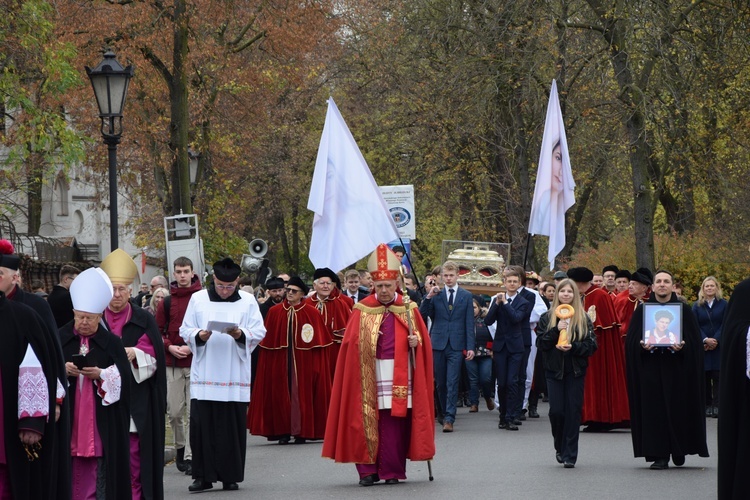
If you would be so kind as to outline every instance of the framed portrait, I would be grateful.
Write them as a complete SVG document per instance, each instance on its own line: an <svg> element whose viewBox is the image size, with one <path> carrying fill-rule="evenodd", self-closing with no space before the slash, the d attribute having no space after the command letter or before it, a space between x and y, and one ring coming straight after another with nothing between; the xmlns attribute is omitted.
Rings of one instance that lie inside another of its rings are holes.
<svg viewBox="0 0 750 500"><path fill-rule="evenodd" d="M642 305L644 309L643 320L643 342L656 347L669 347L682 342L682 329L683 321L681 304L672 304L646 303Z"/></svg>

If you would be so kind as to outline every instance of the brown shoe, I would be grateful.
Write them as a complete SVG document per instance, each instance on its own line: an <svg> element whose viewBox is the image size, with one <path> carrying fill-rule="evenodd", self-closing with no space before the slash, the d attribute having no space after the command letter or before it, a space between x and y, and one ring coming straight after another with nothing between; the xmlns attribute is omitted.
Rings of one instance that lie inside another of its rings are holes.
<svg viewBox="0 0 750 500"><path fill-rule="evenodd" d="M443 426L443 432L445 433L449 432L453 432L453 423L449 422L446 422Z"/></svg>
<svg viewBox="0 0 750 500"><path fill-rule="evenodd" d="M476 405L471 405L469 412L472 413L474 413L478 412L478 406Z"/></svg>
<svg viewBox="0 0 750 500"><path fill-rule="evenodd" d="M488 410L491 411L495 409L495 405L493 399L491 398L485 398L487 407Z"/></svg>

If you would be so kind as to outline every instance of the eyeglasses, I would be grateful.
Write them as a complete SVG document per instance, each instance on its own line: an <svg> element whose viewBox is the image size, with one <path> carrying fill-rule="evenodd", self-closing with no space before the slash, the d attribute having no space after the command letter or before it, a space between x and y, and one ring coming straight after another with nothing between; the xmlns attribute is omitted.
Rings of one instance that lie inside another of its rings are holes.
<svg viewBox="0 0 750 500"><path fill-rule="evenodd" d="M215 285L215 288L221 290L228 290L226 291L234 290L236 287L236 285L217 285L219 284Z"/></svg>
<svg viewBox="0 0 750 500"><path fill-rule="evenodd" d="M318 281L317 284L321 286L332 286L333 283L331 282L322 282Z"/></svg>
<svg viewBox="0 0 750 500"><path fill-rule="evenodd" d="M287 288L286 291L286 293L290 294L288 293L294 294L302 292L302 290L298 289Z"/></svg>

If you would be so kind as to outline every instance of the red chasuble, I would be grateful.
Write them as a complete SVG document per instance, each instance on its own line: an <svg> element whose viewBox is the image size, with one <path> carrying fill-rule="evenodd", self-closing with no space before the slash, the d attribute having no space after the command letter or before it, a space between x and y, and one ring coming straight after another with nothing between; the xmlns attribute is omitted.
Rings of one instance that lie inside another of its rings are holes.
<svg viewBox="0 0 750 500"><path fill-rule="evenodd" d="M328 329L334 342L329 352L329 356L331 365L331 377L333 378L338 354L346 326L352 311L353 301L348 297L344 295L335 287L327 299L320 299L315 292L309 299L311 305L315 307L321 315L324 324Z"/></svg>
<svg viewBox="0 0 750 500"><path fill-rule="evenodd" d="M346 463L373 464L376 459L379 445L377 387L375 364L378 332L387 307L379 303L375 295L371 295L356 304L347 326L338 359L322 452L322 456ZM406 414L411 420L411 433L409 437L407 457L411 460L431 460L435 454L434 433L434 415L432 349L426 326L415 304L411 302L410 309L414 330L420 338L415 353L415 364L412 375L412 411ZM395 316L395 349L407 354L407 356L395 355L394 382L404 380L408 369L408 325L405 306L400 295L387 309ZM395 386L392 415L397 416L403 413L404 407L396 401Z"/></svg>
<svg viewBox="0 0 750 500"><path fill-rule="evenodd" d="M265 338L259 345L260 352L255 382L247 417L247 426L251 434L275 438L286 435L309 439L323 439L331 390L329 352L332 340L317 310L305 300L293 307L285 300L280 304L270 309L265 321L267 332Z"/></svg>
<svg viewBox="0 0 750 500"><path fill-rule="evenodd" d="M630 418L626 382L624 348L613 303L608 294L600 288L592 286L584 293L583 301L585 309L593 323L598 347L596 352L590 357L584 385L584 401L581 424L597 423L619 424L628 422Z"/></svg>

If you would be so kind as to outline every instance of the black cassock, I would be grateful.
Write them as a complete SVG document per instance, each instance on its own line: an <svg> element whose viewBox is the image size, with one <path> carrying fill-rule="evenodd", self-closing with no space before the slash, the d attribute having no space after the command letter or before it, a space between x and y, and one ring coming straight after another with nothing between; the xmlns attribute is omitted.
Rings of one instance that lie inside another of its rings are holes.
<svg viewBox="0 0 750 500"><path fill-rule="evenodd" d="M137 307L132 307L132 314L129 321L122 328L122 342L124 347L135 347L142 336L147 335L155 350L157 370L152 377L139 383L135 382L130 368L127 375L131 382L130 414L137 428L140 448L141 486L144 500L160 500L164 498L163 484L166 399L167 395L165 351L162 337L158 329L154 316L145 310Z"/></svg>
<svg viewBox="0 0 750 500"><path fill-rule="evenodd" d="M639 305L633 315L627 332L626 349L627 386L631 412L631 433L635 457L645 457L650 461L660 458L668 458L672 455L697 455L708 458L706 439L704 375L703 362L703 345L699 327L689 305L681 303L674 293L668 303L682 305L682 337L686 345L677 353L665 348L656 348L648 352L641 345L643 326L643 305ZM657 303L653 293L648 303Z"/></svg>
<svg viewBox="0 0 750 500"><path fill-rule="evenodd" d="M113 365L117 366L121 379L121 393L120 400L108 406L103 406L100 399L96 396L96 420L103 447L106 470L105 497L109 500L122 500L131 499L129 428L130 424L129 409L131 377L130 366L121 339L100 325L97 332L89 337L89 352L86 357L96 366L103 369ZM78 354L80 347L80 337L74 333L72 321L60 329L59 333L65 359L71 362L73 354ZM75 403L78 377L69 377L71 417L72 422L75 418ZM85 379L86 383L95 384L93 380Z"/></svg>
<svg viewBox="0 0 750 500"><path fill-rule="evenodd" d="M750 498L750 482L747 477L750 470L750 380L747 376L747 336L750 325L750 278L740 283L734 290L729 303L722 332L718 435L718 500L744 500Z"/></svg>
<svg viewBox="0 0 750 500"><path fill-rule="evenodd" d="M17 286L11 300L15 302L19 302L28 306L38 314L48 339L48 344L55 350L51 355L55 355L56 375L66 392L66 396L63 400L60 409L60 416L56 423L56 437L55 448L52 455L59 464L51 469L51 475L44 479L52 484L57 484L57 493L55 497L58 500L66 500L71 498L70 420L70 407L67 395L69 389L67 385L67 377L61 345L54 316L50 307L46 300L35 294L27 292Z"/></svg>
<svg viewBox="0 0 750 500"><path fill-rule="evenodd" d="M2 336L2 347L0 351L0 376L2 377L3 421L5 449L8 477L14 498L43 499L52 499L57 497L57 483L52 483L49 478L58 476L60 464L54 455L58 452L55 419L55 409L56 379L58 364L54 349L37 314L30 308L23 304L10 301L0 291L0 321ZM30 462L19 438L18 397L19 368L30 344L40 362L46 378L49 398L49 419L37 418L24 420L24 427L33 428L43 434L38 458Z"/></svg>

